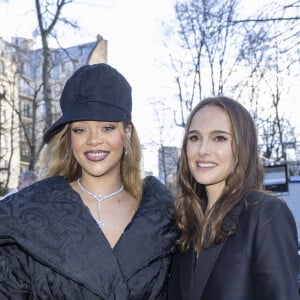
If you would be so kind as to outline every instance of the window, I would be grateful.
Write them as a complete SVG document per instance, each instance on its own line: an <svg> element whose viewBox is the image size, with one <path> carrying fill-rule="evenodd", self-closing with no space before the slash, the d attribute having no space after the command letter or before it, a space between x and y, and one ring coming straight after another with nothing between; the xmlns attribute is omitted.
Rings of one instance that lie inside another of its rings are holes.
<svg viewBox="0 0 300 300"><path fill-rule="evenodd" d="M21 102L21 113L22 117L32 118L33 114L32 104L27 102L23 102L25 101Z"/></svg>
<svg viewBox="0 0 300 300"><path fill-rule="evenodd" d="M19 83L20 93L27 96L31 96L32 94L32 92L29 82L27 82L22 78L20 78Z"/></svg>
<svg viewBox="0 0 300 300"><path fill-rule="evenodd" d="M30 153L29 149L26 145L22 145L21 148L21 160L24 161L29 161L30 157Z"/></svg>

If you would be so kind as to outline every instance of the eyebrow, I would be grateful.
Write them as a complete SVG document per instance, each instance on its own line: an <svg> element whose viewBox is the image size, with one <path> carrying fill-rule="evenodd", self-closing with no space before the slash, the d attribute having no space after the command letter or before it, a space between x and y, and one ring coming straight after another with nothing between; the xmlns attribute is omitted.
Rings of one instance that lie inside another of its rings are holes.
<svg viewBox="0 0 300 300"><path fill-rule="evenodd" d="M221 130L213 130L213 131L209 133L211 134L222 134L229 135L231 136L232 134L233 133ZM195 129L190 131L189 130L188 134L199 133L199 131Z"/></svg>

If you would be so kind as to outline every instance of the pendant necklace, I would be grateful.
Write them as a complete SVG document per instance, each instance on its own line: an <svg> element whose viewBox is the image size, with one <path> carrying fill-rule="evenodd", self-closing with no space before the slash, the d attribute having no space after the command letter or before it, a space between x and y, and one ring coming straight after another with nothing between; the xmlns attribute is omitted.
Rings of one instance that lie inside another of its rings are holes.
<svg viewBox="0 0 300 300"><path fill-rule="evenodd" d="M124 187L123 183L120 188L117 190L111 193L101 196L101 194L96 195L85 188L84 188L80 182L80 178L78 178L77 181L77 183L80 189L96 200L97 200L97 204L99 219L97 222L98 226L101 228L105 227L104 226L104 223L102 219L101 208L101 202L118 194L121 193L124 188Z"/></svg>

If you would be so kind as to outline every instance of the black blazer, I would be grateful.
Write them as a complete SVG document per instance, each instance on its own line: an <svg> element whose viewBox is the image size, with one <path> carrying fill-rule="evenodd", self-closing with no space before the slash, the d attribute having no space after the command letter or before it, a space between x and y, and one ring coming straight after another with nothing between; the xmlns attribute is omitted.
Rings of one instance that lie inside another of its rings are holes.
<svg viewBox="0 0 300 300"><path fill-rule="evenodd" d="M235 233L224 242L214 247L201 249L198 259L192 249L183 254L176 254L173 259L168 289L168 300L175 300L299 300L300 298L297 286L297 231L294 219L285 202L270 195L256 192L249 197L249 207L245 210L241 205L235 208L232 214L238 216L239 222ZM230 222L228 217L225 223Z"/></svg>

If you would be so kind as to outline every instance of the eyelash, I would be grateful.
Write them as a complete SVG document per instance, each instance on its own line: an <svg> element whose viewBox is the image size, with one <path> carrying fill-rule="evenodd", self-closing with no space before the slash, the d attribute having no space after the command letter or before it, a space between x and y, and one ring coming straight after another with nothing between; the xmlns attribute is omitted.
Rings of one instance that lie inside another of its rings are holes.
<svg viewBox="0 0 300 300"><path fill-rule="evenodd" d="M190 135L189 137L188 135L188 140L193 141L194 141L198 140L198 136L194 135Z"/></svg>
<svg viewBox="0 0 300 300"><path fill-rule="evenodd" d="M222 142L227 140L228 139L224 136L217 136L213 139L217 142Z"/></svg>
<svg viewBox="0 0 300 300"><path fill-rule="evenodd" d="M216 142L222 142L227 141L227 137L223 136L217 136L212 139ZM200 138L196 135L192 135L188 137L188 140L193 141L198 141Z"/></svg>
<svg viewBox="0 0 300 300"><path fill-rule="evenodd" d="M106 125L108 126L103 126L101 129L101 131L105 132L114 130L116 127L112 125Z"/></svg>
<svg viewBox="0 0 300 300"><path fill-rule="evenodd" d="M77 128L76 126L75 128L71 128L71 131L76 134L83 134L86 130L87 129L79 127ZM107 126L102 126L101 129L102 132L109 132L115 129L116 127L112 125L105 125Z"/></svg>
<svg viewBox="0 0 300 300"><path fill-rule="evenodd" d="M85 129L81 128L71 128L71 131L76 134L79 134L83 133Z"/></svg>

